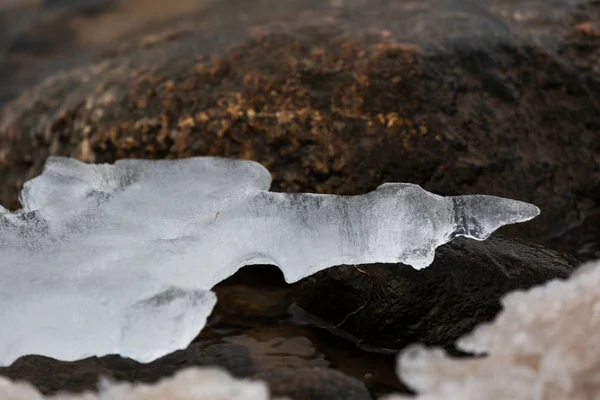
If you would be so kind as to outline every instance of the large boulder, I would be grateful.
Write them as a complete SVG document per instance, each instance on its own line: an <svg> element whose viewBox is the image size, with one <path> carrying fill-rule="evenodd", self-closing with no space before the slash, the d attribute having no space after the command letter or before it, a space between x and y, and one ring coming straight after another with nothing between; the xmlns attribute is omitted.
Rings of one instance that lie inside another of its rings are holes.
<svg viewBox="0 0 600 400"><path fill-rule="evenodd" d="M198 342L192 344L185 349L171 354L148 364L141 364L132 360L116 356L94 357L73 362L65 362L46 357L33 355L22 357L9 366L0 368L0 375L15 380L24 380L36 386L38 390L44 394L51 394L61 391L74 392L95 391L100 379L104 378L118 381L126 381L151 383L172 375L179 370L195 366L217 366L227 370L231 374L236 377L247 377L254 372L253 362L247 349L243 346L232 344L214 344Z"/></svg>
<svg viewBox="0 0 600 400"><path fill-rule="evenodd" d="M586 259L600 257L597 217L600 213L600 64L600 3L594 0L489 0L485 1L299 0L206 1L200 12L183 16L157 32L133 32L122 43L69 47L69 13L62 13L27 32L31 39L58 32L60 57L18 57L18 63L0 63L0 102L17 92L21 94L0 109L0 204L13 209L19 207L17 194L24 181L39 174L48 155L66 155L92 162L110 162L125 157L170 158L210 155L255 159L273 171L275 190L346 194L363 193L386 181L412 182L443 195L479 193L511 197L537 204L543 214L530 223L508 227L503 233L534 237ZM352 334L364 344L397 349L412 341L445 344L499 312L498 298L507 291L568 275L578 262L539 246L497 237L481 243L460 240L439 249L435 264L420 273L402 265L354 266L323 272L305 282L296 299L305 309ZM197 344L147 367L115 358L64 363L30 356L0 371L2 375L30 380L47 393L61 389L75 391L93 387L99 375L106 374L117 379L150 381L188 364L217 364L246 375L251 369L245 349L214 348L216 353L204 358L206 348ZM48 78L25 90L16 83L35 82L48 74ZM282 309L272 306L270 313L278 316ZM275 371L264 379L279 379Z"/></svg>

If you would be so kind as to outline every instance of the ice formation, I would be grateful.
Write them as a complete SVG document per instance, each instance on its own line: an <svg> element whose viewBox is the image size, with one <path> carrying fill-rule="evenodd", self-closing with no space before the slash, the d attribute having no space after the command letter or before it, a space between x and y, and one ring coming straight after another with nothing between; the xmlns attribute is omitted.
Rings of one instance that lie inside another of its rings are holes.
<svg viewBox="0 0 600 400"><path fill-rule="evenodd" d="M500 226L529 220L540 213L536 206L511 199L474 195L443 198L411 184L388 183L365 195L347 196L270 192L271 175L262 165L249 161L202 157L175 161L121 160L112 165L87 165L74 159L50 157L42 175L26 183L21 195L22 211L0 213L0 365L8 365L24 354L39 354L63 360L75 360L94 355L119 354L145 363L187 346L203 327L217 299L210 288L246 264L266 264L278 265L289 283L334 265L379 262L402 262L422 269L432 262L435 249L458 235L483 240Z"/></svg>
<svg viewBox="0 0 600 400"><path fill-rule="evenodd" d="M487 353L486 357L471 359L454 359L447 356L439 349L427 349L418 345L408 349L399 357L398 372L401 378L421 394L415 400L472 400L484 398L490 400L539 400L600 399L600 342L597 335L600 330L600 260L583 266L567 281L556 280L530 290L510 293L503 300L504 309L494 322L480 326L473 332L459 341L459 347L472 352ZM405 398L394 396L387 400Z"/></svg>
<svg viewBox="0 0 600 400"><path fill-rule="evenodd" d="M29 383L21 382L12 382L0 376L0 399L5 400L141 400L266 400L270 399L267 383L261 381L237 380L224 371L214 368L190 368L178 372L174 377L163 380L153 385L122 383L104 383L99 393L67 394L45 397Z"/></svg>

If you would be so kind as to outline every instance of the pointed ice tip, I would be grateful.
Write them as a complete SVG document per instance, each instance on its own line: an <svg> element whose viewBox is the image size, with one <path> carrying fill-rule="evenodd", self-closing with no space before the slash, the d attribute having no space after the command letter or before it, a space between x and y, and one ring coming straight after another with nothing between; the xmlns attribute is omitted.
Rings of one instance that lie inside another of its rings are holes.
<svg viewBox="0 0 600 400"><path fill-rule="evenodd" d="M490 236L493 232L502 226L512 224L524 222L532 219L540 214L540 209L536 206L532 204L516 200L492 196L479 195L453 196L455 220L456 226L455 236L463 236L478 240L484 240Z"/></svg>

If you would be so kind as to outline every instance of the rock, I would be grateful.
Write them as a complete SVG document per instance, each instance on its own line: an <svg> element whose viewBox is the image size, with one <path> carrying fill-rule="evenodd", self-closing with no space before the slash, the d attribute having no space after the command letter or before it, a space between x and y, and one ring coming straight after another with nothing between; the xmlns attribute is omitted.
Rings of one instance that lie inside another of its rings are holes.
<svg viewBox="0 0 600 400"><path fill-rule="evenodd" d="M10 92L23 92L0 111L0 204L17 209L17 194L24 181L38 175L48 154L72 156L88 161L109 162L126 157L167 158L212 155L255 159L274 171L274 189L344 194L363 193L386 181L410 181L442 195L481 193L515 198L538 204L543 214L531 222L504 231L539 238L588 259L598 253L600 238L591 220L600 212L600 81L599 72L600 3L594 0L565 0L548 6L545 0L438 1L336 0L245 1L223 0L208 3L203 10L151 35L132 34L91 63L85 62L92 53L49 60L32 73L21 65L22 57L0 71L18 71L20 81L36 82L48 71L64 68L28 90L11 87ZM494 239L483 244L458 241L439 250L437 263L421 273L402 266L364 267L375 280L374 299L361 311L349 317L343 327L367 343L398 348L418 337L425 342L448 341L498 312L498 298L510 288L529 286L555 276L565 276L577 263L542 248ZM175 360L148 368L119 359L92 359L58 365L51 360L26 357L0 374L20 373L47 391L92 388L99 373L111 374L118 379L149 379L176 369ZM321 302L303 305L336 323L365 304L371 279L352 267L320 274L312 286L332 291L313 294ZM247 358L241 352L225 359L245 365ZM57 19L48 26L73 26ZM15 80L18 76L3 74L3 80Z"/></svg>
<svg viewBox="0 0 600 400"><path fill-rule="evenodd" d="M589 259L600 245L597 235L577 226L600 209L599 171L600 81L598 74L600 3L592 0L567 0L548 9L544 0L475 2L423 0L417 3L355 0L324 2L315 0L280 3L274 0L248 1L223 0L210 4L187 28L143 38L135 36L93 64L57 73L6 105L0 115L0 204L18 208L16 194L23 181L38 175L48 154L72 155L86 161L109 162L126 157L165 158L211 155L256 159L274 172L274 189L349 194L365 192L386 181L415 182L432 192L447 195L478 193L510 197L534 203L542 209L543 214L527 226L506 229L562 244L561 237L570 228L568 243L587 243L579 256Z"/></svg>
<svg viewBox="0 0 600 400"><path fill-rule="evenodd" d="M195 367L179 371L174 376L163 379L156 383L152 384L105 381L101 383L102 389L101 393L87 392L80 394L61 393L57 395L44 396L32 385L26 382L14 382L0 377L0 397L5 400L126 400L217 400L239 400L243 399L264 400L271 400L266 382L234 378L221 368L207 367Z"/></svg>
<svg viewBox="0 0 600 400"><path fill-rule="evenodd" d="M248 351L245 347L233 344L210 344L192 343L188 348L171 354L148 364L141 364L134 361L117 356L96 357L72 362L64 362L41 356L26 356L19 359L9 367L0 368L0 375L15 380L26 380L35 386L44 394L51 394L59 391L80 392L88 390L95 391L100 377L106 377L120 381L141 382L149 383L157 381L161 378L173 375L177 371L192 366L216 366L223 367L236 377L246 377L253 373L252 361Z"/></svg>
<svg viewBox="0 0 600 400"><path fill-rule="evenodd" d="M294 400L368 400L372 399L364 384L356 379L349 377L338 371L326 368L282 368L263 373L255 374L254 378L266 381L269 385L272 396L284 396Z"/></svg>
<svg viewBox="0 0 600 400"><path fill-rule="evenodd" d="M320 272L304 280L296 293L296 302L301 309L336 327L356 338L361 344L380 348L398 350L414 342L451 347L456 339L469 332L478 324L493 319L501 309L500 298L509 291L528 288L554 278L565 278L578 266L578 262L573 258L534 244L495 235L481 242L460 238L438 248L434 262L430 267L419 271L402 264L383 264L340 267Z"/></svg>

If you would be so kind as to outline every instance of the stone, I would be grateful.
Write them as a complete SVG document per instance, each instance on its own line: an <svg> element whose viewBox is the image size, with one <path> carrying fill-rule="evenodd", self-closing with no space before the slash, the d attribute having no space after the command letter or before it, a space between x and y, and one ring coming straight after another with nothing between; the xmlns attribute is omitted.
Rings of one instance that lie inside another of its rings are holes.
<svg viewBox="0 0 600 400"><path fill-rule="evenodd" d="M4 400L41 400L45 399L60 400L99 400L103 399L120 400L240 400L248 399L259 400L278 400L269 396L268 386L265 382L242 379L236 379L220 368L208 367L203 368L196 367L178 371L174 376L163 379L153 384L119 382L104 380L101 384L101 393L88 392L75 394L63 393L45 397L32 385L24 381L13 382L0 376L0 397Z"/></svg>
<svg viewBox="0 0 600 400"><path fill-rule="evenodd" d="M480 323L492 320L501 310L500 298L510 291L529 288L555 278L566 278L580 264L573 257L548 249L543 246L516 239L494 235L485 241L479 242L460 238L438 248L434 262L430 267L419 271L402 264L380 264L340 267L321 272L303 280L295 295L296 304L311 317L316 316L320 325L342 334L348 334L361 345L375 347L381 350L399 350L412 343L419 342L429 345L444 346L452 350L454 341L469 332Z"/></svg>
<svg viewBox="0 0 600 400"><path fill-rule="evenodd" d="M33 355L22 357L10 366L0 368L0 375L15 380L24 380L32 384L43 394L53 394L60 391L72 392L96 391L99 378L103 377L119 381L153 383L164 377L168 377L185 368L195 366L215 366L223 368L235 377L242 378L253 374L252 360L248 351L244 346L233 344L210 344L195 342L184 350L178 351L148 364L141 364L129 359L116 356L94 357L72 362L64 362L45 357Z"/></svg>

